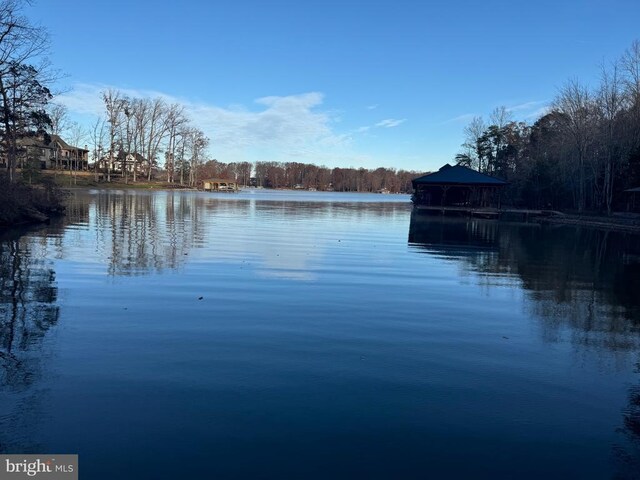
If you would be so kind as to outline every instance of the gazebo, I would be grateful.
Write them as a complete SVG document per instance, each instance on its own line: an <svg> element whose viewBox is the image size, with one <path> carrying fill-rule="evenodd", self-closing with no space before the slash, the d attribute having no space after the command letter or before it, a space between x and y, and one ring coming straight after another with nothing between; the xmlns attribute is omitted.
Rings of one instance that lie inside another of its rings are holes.
<svg viewBox="0 0 640 480"><path fill-rule="evenodd" d="M490 176L460 165L453 166L446 164L436 172L412 180L413 191L413 201L415 205L430 207L474 208L491 207L499 207L499 190L509 184L504 180Z"/></svg>

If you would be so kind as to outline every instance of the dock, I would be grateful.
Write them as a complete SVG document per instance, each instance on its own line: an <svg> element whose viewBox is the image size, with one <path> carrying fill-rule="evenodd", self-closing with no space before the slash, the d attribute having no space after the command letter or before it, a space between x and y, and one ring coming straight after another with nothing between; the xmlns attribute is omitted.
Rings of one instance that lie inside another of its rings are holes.
<svg viewBox="0 0 640 480"><path fill-rule="evenodd" d="M452 216L462 216L487 219L519 221L526 221L536 219L543 217L564 216L562 212L551 210L542 210L509 208L479 207L453 206L437 206L417 205L413 207L418 211L433 215Z"/></svg>

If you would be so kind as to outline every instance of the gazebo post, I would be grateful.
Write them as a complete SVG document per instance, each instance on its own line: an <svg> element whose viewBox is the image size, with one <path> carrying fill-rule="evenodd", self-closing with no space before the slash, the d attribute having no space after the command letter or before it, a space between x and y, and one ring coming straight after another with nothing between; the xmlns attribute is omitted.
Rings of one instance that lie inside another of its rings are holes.
<svg viewBox="0 0 640 480"><path fill-rule="evenodd" d="M442 214L444 214L444 209L446 201L446 195L449 188L449 186L447 185L442 185L443 193L441 200Z"/></svg>

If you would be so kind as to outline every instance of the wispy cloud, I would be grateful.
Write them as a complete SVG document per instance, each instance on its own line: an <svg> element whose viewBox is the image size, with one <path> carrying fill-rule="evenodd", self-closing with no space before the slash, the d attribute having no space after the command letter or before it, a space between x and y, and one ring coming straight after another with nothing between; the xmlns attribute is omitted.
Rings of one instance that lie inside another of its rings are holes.
<svg viewBox="0 0 640 480"><path fill-rule="evenodd" d="M379 104L372 104L374 105L370 105L366 107L369 110L374 110L378 108Z"/></svg>
<svg viewBox="0 0 640 480"><path fill-rule="evenodd" d="M256 160L245 156L258 154L285 161L287 157L294 157L311 162L316 162L336 158L358 158L349 149L351 138L349 134L341 134L335 131L336 118L329 112L322 110L323 93L315 92L284 96L268 96L256 99L255 104L249 108L241 105L226 107L177 98L160 92L116 88L128 96L139 98L161 97L169 103L182 104L195 125L211 139L211 149L221 161L234 161L240 159ZM101 85L77 84L71 91L57 97L56 102L65 105L71 112L87 115L102 115L104 111L101 95L109 86Z"/></svg>
<svg viewBox="0 0 640 480"><path fill-rule="evenodd" d="M540 117L548 112L549 108L546 101L529 101L526 102L506 107L507 111L521 118L528 119ZM479 116L479 114L473 113L465 113L448 119L442 122L441 125L452 124L468 124L475 117ZM485 114L485 120L487 117Z"/></svg>
<svg viewBox="0 0 640 480"><path fill-rule="evenodd" d="M510 112L517 112L530 110L537 109L544 104L548 102L544 101L530 101L523 103L506 107L506 110Z"/></svg>
<svg viewBox="0 0 640 480"><path fill-rule="evenodd" d="M406 119L395 119L389 118L391 119L386 119L379 122L374 125L377 127L388 128L392 128L398 126L406 121Z"/></svg>
<svg viewBox="0 0 640 480"><path fill-rule="evenodd" d="M541 107L529 113L524 118L528 120L533 119L537 119L545 115L551 111L551 107L547 105L542 107Z"/></svg>
<svg viewBox="0 0 640 480"><path fill-rule="evenodd" d="M449 119L442 122L442 125L446 124L455 123L467 123L471 121L477 115L472 113L466 113Z"/></svg>

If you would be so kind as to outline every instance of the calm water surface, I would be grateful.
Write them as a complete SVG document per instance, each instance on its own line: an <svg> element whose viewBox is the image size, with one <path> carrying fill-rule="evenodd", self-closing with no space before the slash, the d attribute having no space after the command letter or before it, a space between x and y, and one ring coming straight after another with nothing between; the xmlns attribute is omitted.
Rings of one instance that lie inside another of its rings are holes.
<svg viewBox="0 0 640 480"><path fill-rule="evenodd" d="M442 221L412 215L408 196L249 191L234 195L176 192L104 191L75 192L66 219L43 229L0 236L0 451L7 453L79 453L82 479L265 478L637 478L640 462L640 246L638 236L586 229L459 220Z"/></svg>

